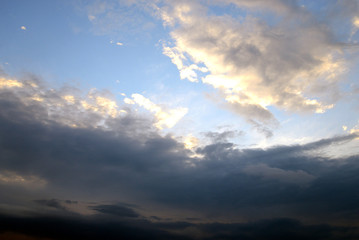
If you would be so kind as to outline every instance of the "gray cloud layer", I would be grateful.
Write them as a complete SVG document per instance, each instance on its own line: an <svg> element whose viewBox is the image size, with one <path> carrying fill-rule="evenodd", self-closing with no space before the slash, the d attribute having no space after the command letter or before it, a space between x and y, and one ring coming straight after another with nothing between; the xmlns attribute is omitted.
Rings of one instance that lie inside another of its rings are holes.
<svg viewBox="0 0 359 240"><path fill-rule="evenodd" d="M357 141L355 135L335 137L303 145L279 146L266 149L238 149L232 143L225 141L217 141L196 150L198 155L203 155L202 159L190 157L190 152L181 144L169 136L163 137L156 133L151 122L130 114L120 118L108 118L104 120L107 128L98 128L91 126L75 128L63 123L60 118L54 121L48 113L49 109L39 101L25 102L8 89L2 89L0 96L0 146L1 156L0 188L7 194L2 197L1 206L2 212L7 212L6 207L19 214L19 207L34 212L33 201L55 211L72 211L65 201L59 202L53 199L66 199L92 202L87 209L109 217L148 218L152 215L158 219L176 216L175 220L196 218L200 221L240 221L259 220L265 218L295 218L308 223L353 224L358 220L358 201L357 188L359 168L358 156L333 159L314 155L313 150L330 148L347 141ZM142 207L135 210L130 206L110 204L105 202L114 201L127 202ZM211 133L215 140L227 137ZM151 213L150 209L161 209L155 214ZM47 97L57 99L56 95ZM28 204L26 199L33 202Z"/></svg>
<svg viewBox="0 0 359 240"><path fill-rule="evenodd" d="M335 227L327 225L305 225L293 219L279 219L265 220L254 222L238 224L225 224L221 223L203 224L194 224L185 222L165 223L154 223L147 221L109 221L102 218L84 219L75 217L71 218L41 217L36 217L24 218L4 216L0 216L0 220L3 224L0 225L0 236L4 239L32 239L109 239L164 239L204 239L209 240L220 239L227 240L234 239L263 240L289 239L328 240L346 239L351 240L357 239L359 235L357 227Z"/></svg>

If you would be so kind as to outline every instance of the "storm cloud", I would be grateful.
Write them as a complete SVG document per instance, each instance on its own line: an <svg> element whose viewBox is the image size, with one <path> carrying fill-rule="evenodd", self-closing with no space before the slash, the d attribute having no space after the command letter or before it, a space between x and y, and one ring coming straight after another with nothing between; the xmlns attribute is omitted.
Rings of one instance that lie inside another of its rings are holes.
<svg viewBox="0 0 359 240"><path fill-rule="evenodd" d="M42 101L30 100L23 91L20 95L12 88L2 88L0 96L0 148L1 154L0 188L3 193L0 209L7 224L1 226L2 233L11 232L33 235L42 223L50 219L50 224L66 227L71 221L80 229L68 234L56 236L49 235L51 231L44 231L42 236L57 239L69 239L84 235L83 230L96 225L90 230L99 234L107 228L109 236L120 231L124 234L128 231L132 233L140 229L139 235L131 235L131 239L144 239L148 231L159 239L173 239L172 234L190 237L198 236L204 239L229 239L246 235L250 240L266 238L251 229L263 226L271 237L286 234L291 237L304 231L303 236L310 236L313 231L320 235L314 239L341 239L337 236L357 236L357 229L339 228L340 223L356 224L359 210L358 204L359 155L330 157L317 154L318 150L356 141L357 135L338 136L301 145L275 146L267 149L251 148L242 149L230 142L223 140L231 133L211 133L207 135L214 140L212 144L195 149L196 157L171 135L161 136L151 120L134 114L128 109L127 114L115 117L91 110L83 111L81 116L70 116L60 107L56 110L53 105L45 105ZM78 127L67 124L74 117L78 122L90 115L101 120L101 125L82 125ZM49 103L62 101L59 91L46 95ZM270 224L287 226L289 230L279 233ZM177 222L184 222L186 226L176 230L169 227ZM96 218L112 221L108 228L102 223L97 222ZM115 225L124 226L123 230L115 230ZM19 223L24 224L24 228L14 227ZM218 222L213 226L207 222ZM273 219L293 219L278 221ZM219 222L232 222L229 225ZM315 224L310 227L302 224Z"/></svg>

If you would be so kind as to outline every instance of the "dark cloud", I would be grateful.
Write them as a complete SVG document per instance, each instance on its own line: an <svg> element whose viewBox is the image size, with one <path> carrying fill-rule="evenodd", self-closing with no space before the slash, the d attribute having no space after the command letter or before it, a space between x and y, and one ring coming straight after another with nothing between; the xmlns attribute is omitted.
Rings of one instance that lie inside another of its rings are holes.
<svg viewBox="0 0 359 240"><path fill-rule="evenodd" d="M338 227L326 225L304 225L300 222L292 219L274 219L272 220L265 220L243 224L219 224L217 223L204 225L202 226L206 232L213 233L213 236L205 239L272 239L344 239L353 239L357 238L359 233L357 228L353 227Z"/></svg>
<svg viewBox="0 0 359 240"><path fill-rule="evenodd" d="M216 141L209 145L197 149L197 154L203 155L202 159L188 157L190 152L170 136L161 136L152 127L152 122L132 113L116 118L104 118L98 113L90 113L102 119L105 126L72 127L62 122L61 115L55 120L48 114L52 106L48 107L42 102L28 101L11 91L1 91L0 96L0 190L5 193L0 199L0 211L14 216L2 216L1 231L55 239L94 238L101 235L110 240L117 234L129 239L171 239L196 236L201 239L274 239L279 236L289 236L292 240L297 236L309 239L336 239L357 236L356 227L332 227L340 224L357 226L359 210L358 203L359 156L337 157L327 157L315 154L318 149L323 151L356 139L356 135L337 136L302 145L278 146L267 149L238 149L236 145L224 140L233 134L225 131L222 135L210 134ZM222 220L234 224L205 224ZM55 95L49 95L49 102L59 98ZM294 220L272 220L278 218L289 218ZM21 215L30 216L30 218L13 217ZM108 202L126 202L118 204L108 204ZM57 237L52 232L61 232ZM288 230L280 232L281 227ZM260 219L269 219L266 223ZM174 221L167 221L170 216ZM46 217L37 217L41 214Z"/></svg>
<svg viewBox="0 0 359 240"><path fill-rule="evenodd" d="M217 239L229 240L232 239L247 239L251 240L268 239L295 239L322 240L357 239L359 236L359 229L356 227L350 227L323 225L305 225L298 221L293 219L279 219L265 220L247 223L226 224L224 223L194 224L186 222L172 222L154 223L142 220L128 221L108 221L102 219L90 218L86 219L77 217L68 218L58 217L31 217L25 218L2 215L0 215L0 237L13 236L21 236L27 239L41 239L43 238L56 240L61 239L134 239L206 239L204 240Z"/></svg>
<svg viewBox="0 0 359 240"><path fill-rule="evenodd" d="M211 132L213 131L202 133L213 142L217 143L218 142L226 142L230 139L242 136L245 133L242 131L234 131L226 130L228 131L218 132Z"/></svg>
<svg viewBox="0 0 359 240"><path fill-rule="evenodd" d="M159 221L163 219L162 218L155 216L150 216L150 220L151 219Z"/></svg>
<svg viewBox="0 0 359 240"><path fill-rule="evenodd" d="M151 225L151 223L146 221L132 222L107 221L101 218L100 219L92 218L82 218L76 217L68 218L50 216L23 218L7 216L1 215L0 220L1 224L0 229L0 236L8 232L16 233L37 239L43 238L60 240L67 239L120 239L188 239L183 236L178 236L175 234L171 234L161 229Z"/></svg>
<svg viewBox="0 0 359 240"><path fill-rule="evenodd" d="M44 199L40 199L42 200L35 200L35 202L41 205L57 209L66 211L66 209L61 203L61 202L55 199L49 199L51 200ZM66 203L68 202L67 200Z"/></svg>
<svg viewBox="0 0 359 240"><path fill-rule="evenodd" d="M92 206L91 209L104 214L114 215L120 217L125 217L136 218L140 216L138 213L137 213L132 209L128 207L119 205L95 205L97 206Z"/></svg>

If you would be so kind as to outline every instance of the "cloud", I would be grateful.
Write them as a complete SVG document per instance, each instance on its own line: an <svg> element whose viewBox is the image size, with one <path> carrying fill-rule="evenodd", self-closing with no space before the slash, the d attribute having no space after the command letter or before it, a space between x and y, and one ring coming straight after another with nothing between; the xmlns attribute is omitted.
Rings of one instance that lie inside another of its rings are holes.
<svg viewBox="0 0 359 240"><path fill-rule="evenodd" d="M75 97L71 95L66 95L61 97L63 98L63 99L67 101L67 102L71 104L75 104Z"/></svg>
<svg viewBox="0 0 359 240"><path fill-rule="evenodd" d="M355 28L359 28L359 18L358 17L354 17L352 21L352 23Z"/></svg>
<svg viewBox="0 0 359 240"><path fill-rule="evenodd" d="M32 189L44 188L47 184L46 180L45 180L33 175L22 175L18 174L12 171L8 171L4 170L6 171L0 171L0 184L7 185L19 186L20 187Z"/></svg>
<svg viewBox="0 0 359 240"><path fill-rule="evenodd" d="M84 93L70 86L52 90L34 76L27 75L20 79L0 77L0 207L0 238L47 239L358 239L358 208L359 156L353 151L344 156L329 157L317 154L337 148L341 152L346 151L347 144L357 145L358 127L350 127L346 134L299 145L275 146L266 149L254 148L241 148L230 141L232 137L241 136L241 132L228 131L203 133L211 143L199 145L198 139L189 134L183 143L170 135L162 136L159 129L174 126L188 111L184 108L168 108L139 94L123 99L127 105L117 102L111 92L95 90ZM217 89L222 100L221 106L241 115L257 129L270 137L277 122L269 106L300 112L322 112L333 107L339 73L345 70L342 48L329 29L294 1L268 0L232 1L175 1L161 2L159 10L166 25L171 29L173 42L164 44L163 51L179 69L181 78L204 83ZM88 15L91 21L104 24L112 18L114 2L97 3ZM209 2L245 9L248 15L238 18L227 15L219 15L208 6ZM133 110L135 103L152 113L155 119ZM256 11L263 11L271 21L259 17Z"/></svg>
<svg viewBox="0 0 359 240"><path fill-rule="evenodd" d="M35 202L41 205L48 207L53 208L64 211L68 211L67 210L61 203L62 202L56 199L41 199L39 200L35 200Z"/></svg>
<svg viewBox="0 0 359 240"><path fill-rule="evenodd" d="M191 134L190 134L185 137L183 143L184 141L184 147L187 149L192 149L192 150L197 148L199 144L199 139L195 137Z"/></svg>
<svg viewBox="0 0 359 240"><path fill-rule="evenodd" d="M210 139L211 139L212 143L224 142L228 142L229 140L229 139L242 136L243 134L244 136L244 132L240 131L236 131L226 130L227 131L219 132L207 132L203 133L204 135Z"/></svg>
<svg viewBox="0 0 359 240"><path fill-rule="evenodd" d="M130 104L134 104L136 103L154 114L157 120L155 126L160 129L164 128L171 128L187 113L188 109L182 107L174 109L164 110L163 111L162 107L152 102L151 101L140 94L133 94L131 95L132 99L126 98L124 100L125 103Z"/></svg>
<svg viewBox="0 0 359 240"><path fill-rule="evenodd" d="M128 207L119 205L95 205L97 206L93 206L90 208L100 213L112 215L116 216L121 217L138 218L140 215L134 211L134 210Z"/></svg>
<svg viewBox="0 0 359 240"><path fill-rule="evenodd" d="M320 150L324 151L356 141L356 134L333 137L302 145L276 146L266 149L240 148L228 140L235 133L207 134L212 140L211 144L194 147L190 150L182 143L175 140L171 135L161 136L152 121L128 109L126 114L113 117L108 112L99 110L106 105L97 104L97 97L110 98L105 92L92 91L83 97L73 89L47 90L38 80L25 78L17 81L23 83L22 87L5 87L0 90L0 150L2 154L0 165L0 191L6 193L0 201L0 213L11 215L0 228L31 235L36 233L16 227L18 223L28 223L26 219L18 216L28 215L41 222L42 216L50 217L55 224L41 226L66 226L71 223L79 227L88 226L101 232L102 223L114 223L117 227L124 226L123 230L137 226L146 233L153 232L171 239L168 234L205 237L210 236L217 239L228 226L231 234L236 233L235 227L241 228L247 225L220 225L219 232L210 232L208 222L247 223L264 219L290 218L308 224L330 224L334 226L342 222L356 226L358 218L358 197L356 191L359 173L358 155L349 153L344 157L325 157L315 153ZM132 101L140 102L149 109L157 109L158 105L136 95ZM98 109L84 108L81 103L83 98ZM156 216L163 225L154 225L150 222L151 216ZM36 92L45 100L40 102L30 99ZM189 218L194 218L199 225L189 223ZM69 199L77 204L71 204L59 199ZM39 188L27 186L45 183ZM127 204L112 204L108 202L119 202ZM63 233L62 238L72 237ZM77 128L69 123L77 123ZM22 185L25 180L30 184Z"/></svg>
<svg viewBox="0 0 359 240"><path fill-rule="evenodd" d="M6 88L19 87L23 87L23 84L20 82L16 80L4 78L5 77L1 77L0 80L0 88Z"/></svg>
<svg viewBox="0 0 359 240"><path fill-rule="evenodd" d="M115 42L112 40L109 42L112 44L114 44L118 46L123 46L123 43L119 42Z"/></svg>
<svg viewBox="0 0 359 240"><path fill-rule="evenodd" d="M268 120L274 122L274 117L268 107L272 106L289 111L322 113L329 109L333 108L338 91L339 76L346 70L346 62L342 50L345 45L337 42L330 29L317 19L311 11L300 6L296 2L272 1L214 1L218 6L196 2L184 1L172 2L158 10L165 24L170 25L172 42L163 46L163 53L169 57L179 70L182 79L186 78L190 81L198 81L198 72L206 73L201 79L203 83L208 84L220 91L229 109L242 116L250 122L268 126ZM247 15L235 17L228 15L208 14L215 7L222 7L228 3L238 7L238 11L244 10ZM261 11L273 17L272 21L258 15L256 11Z"/></svg>
<svg viewBox="0 0 359 240"><path fill-rule="evenodd" d="M358 120L358 124L357 124L350 129L349 130L347 126L342 126L343 130L351 134L359 134L359 122Z"/></svg>
<svg viewBox="0 0 359 240"><path fill-rule="evenodd" d="M97 239L101 238L110 239L164 239L191 239L184 236L179 236L175 234L171 234L154 225L147 221L143 222L126 222L106 220L99 218L85 219L75 216L69 217L47 216L41 216L26 218L7 216L1 215L1 219L5 224L0 225L0 237L7 239L6 237L17 237L20 239L88 239Z"/></svg>
<svg viewBox="0 0 359 240"><path fill-rule="evenodd" d="M108 114L112 117L116 117L118 113L117 109L118 109L116 102L107 98L99 96L94 97L90 95L90 98L95 98L96 105L89 105L86 101L82 101L82 106L87 109L91 109L95 111L99 111L103 113Z"/></svg>
<svg viewBox="0 0 359 240"><path fill-rule="evenodd" d="M108 118L102 121L109 128L96 128L90 127L75 128L61 124L62 120L53 121L44 108L43 102L33 102L27 105L14 96L2 94L1 102L0 131L2 138L1 151L4 153L0 164L3 171L15 172L18 176L32 175L47 182L44 192L51 198L52 192L61 192L66 199L72 198L105 200L116 199L130 199L134 203L145 206L150 203L166 206L173 210L180 209L190 211L194 209L202 214L213 214L230 218L238 218L237 213L241 212L241 218L290 217L300 212L304 219L311 218L316 219L320 213L329 216L336 210L345 216L343 210L356 209L351 203L358 199L351 190L357 180L358 172L357 155L335 161L312 155L311 151L354 139L354 135L323 140L304 145L274 147L268 150L258 149L237 149L233 144L226 142L222 143L218 142L199 148L196 153L203 156L200 161L190 157L191 153L171 137L162 137L149 127L152 122L146 122L131 115L121 118ZM279 211L275 214L264 211L278 205L287 210ZM347 189L338 197L328 197L329 192L339 193L340 189ZM264 210L259 213L245 212L252 207ZM292 186L299 185L306 184L306 188L297 188ZM8 185L2 187L17 189L17 186ZM303 212L303 207L312 211Z"/></svg>
<svg viewBox="0 0 359 240"><path fill-rule="evenodd" d="M44 121L54 121L72 127L102 127L109 128L109 126L104 123L109 119L115 119L125 117L126 114L132 110L124 106L119 106L111 92L105 91L100 91L96 89L92 89L86 94L81 93L78 89L69 87L60 89L48 89L43 84L36 76L27 76L22 79L12 79L8 77L0 77L0 89L5 99L8 94L10 98L16 98L18 101L27 106L35 105L48 113L48 119L41 119ZM40 104L35 104L36 102Z"/></svg>
<svg viewBox="0 0 359 240"><path fill-rule="evenodd" d="M209 70L205 67L199 67L198 65L194 64L187 66L184 63L187 59L183 53L175 47L169 47L165 45L163 45L163 54L171 58L172 63L176 65L180 73L180 78L182 79L186 79L192 82L198 82L198 76L196 71L207 72Z"/></svg>
<svg viewBox="0 0 359 240"><path fill-rule="evenodd" d="M257 165L251 165L247 167L244 168L243 171L248 174L262 177L266 179L272 179L289 183L300 184L298 185L306 184L314 180L316 178L315 177L301 170L297 171L287 171L282 169L269 167L267 165L263 164L259 164Z"/></svg>
<svg viewBox="0 0 359 240"><path fill-rule="evenodd" d="M249 223L214 223L196 224L185 222L169 222L155 223L148 221L129 221L125 222L110 220L96 219L89 219L85 220L75 216L71 218L67 218L52 216L34 216L25 218L2 215L0 217L3 223L0 227L0 237L7 239L35 239L96 239L103 238L111 240L114 239L158 239L162 240L169 239L182 239L186 240L201 239L249 239L253 240L276 239L296 239L321 240L358 239L359 232L357 227L308 224L304 224L298 220L284 218L258 221L254 221Z"/></svg>

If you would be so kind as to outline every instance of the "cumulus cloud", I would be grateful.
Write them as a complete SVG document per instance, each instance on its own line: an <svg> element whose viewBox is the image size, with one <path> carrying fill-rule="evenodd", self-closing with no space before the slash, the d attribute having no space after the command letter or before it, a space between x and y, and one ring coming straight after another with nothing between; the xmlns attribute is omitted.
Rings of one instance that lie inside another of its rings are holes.
<svg viewBox="0 0 359 240"><path fill-rule="evenodd" d="M246 15L236 17L229 15L208 14L212 6L190 1L176 1L158 9L159 13L166 25L170 26L172 42L164 46L163 51L179 69L181 78L186 78L190 81L198 81L198 72L205 73L201 81L212 86L220 91L228 108L244 117L250 122L262 126L274 121L274 117L268 107L273 106L290 111L322 113L333 107L338 95L338 87L339 77L346 69L345 59L342 53L344 45L336 40L328 26L316 19L310 11L293 1L236 1L214 1L220 6L231 4L239 10L246 10ZM267 13L274 20L268 20L255 13L259 11Z"/></svg>

